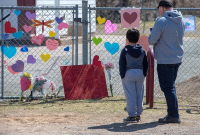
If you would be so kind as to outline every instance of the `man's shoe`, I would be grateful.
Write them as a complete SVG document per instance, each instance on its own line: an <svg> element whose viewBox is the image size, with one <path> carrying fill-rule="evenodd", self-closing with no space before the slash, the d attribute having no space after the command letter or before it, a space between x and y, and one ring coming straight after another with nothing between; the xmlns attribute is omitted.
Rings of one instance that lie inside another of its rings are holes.
<svg viewBox="0 0 200 135"><path fill-rule="evenodd" d="M138 123L141 119L141 117L140 116L136 116L137 121Z"/></svg>
<svg viewBox="0 0 200 135"><path fill-rule="evenodd" d="M128 117L122 120L125 122L139 122L137 117L132 117L128 116Z"/></svg>
<svg viewBox="0 0 200 135"><path fill-rule="evenodd" d="M160 123L181 123L180 119L176 117L172 117L167 115L168 116L163 117L165 118L161 118L157 121Z"/></svg>

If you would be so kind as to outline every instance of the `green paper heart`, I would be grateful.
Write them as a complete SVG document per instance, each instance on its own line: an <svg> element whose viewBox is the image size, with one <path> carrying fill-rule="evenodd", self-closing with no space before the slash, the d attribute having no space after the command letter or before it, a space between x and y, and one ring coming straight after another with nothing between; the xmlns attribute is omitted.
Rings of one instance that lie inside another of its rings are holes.
<svg viewBox="0 0 200 135"><path fill-rule="evenodd" d="M100 38L96 39L98 38L94 37L93 36L92 40L95 44L96 45L97 45L102 42L102 39Z"/></svg>

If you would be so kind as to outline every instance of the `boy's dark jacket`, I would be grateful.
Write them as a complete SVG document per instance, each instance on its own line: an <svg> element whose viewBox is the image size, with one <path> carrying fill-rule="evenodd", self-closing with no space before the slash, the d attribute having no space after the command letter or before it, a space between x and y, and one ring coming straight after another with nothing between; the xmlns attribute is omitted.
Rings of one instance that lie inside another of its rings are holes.
<svg viewBox="0 0 200 135"><path fill-rule="evenodd" d="M148 66L148 62L146 54L141 45L132 46L128 45L126 45L124 49L121 52L119 63L119 69L120 75L122 79L125 77L125 74L128 69L143 69L143 74L146 78L147 74Z"/></svg>

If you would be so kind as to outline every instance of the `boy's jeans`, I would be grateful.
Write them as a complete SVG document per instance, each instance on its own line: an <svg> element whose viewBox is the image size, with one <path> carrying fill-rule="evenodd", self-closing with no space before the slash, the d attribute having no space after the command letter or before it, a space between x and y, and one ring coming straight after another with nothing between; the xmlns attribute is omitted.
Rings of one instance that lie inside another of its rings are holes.
<svg viewBox="0 0 200 135"><path fill-rule="evenodd" d="M176 93L175 82L177 75L179 66L182 64L180 63L176 64L157 64L157 70L159 82L161 89L164 93L166 100L168 108L167 111L169 116L179 118L178 103Z"/></svg>

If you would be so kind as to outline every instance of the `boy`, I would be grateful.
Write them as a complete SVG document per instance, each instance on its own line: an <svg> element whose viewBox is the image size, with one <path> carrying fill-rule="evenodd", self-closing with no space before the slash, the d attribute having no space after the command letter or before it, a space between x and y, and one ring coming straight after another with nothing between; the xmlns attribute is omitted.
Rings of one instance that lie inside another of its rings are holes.
<svg viewBox="0 0 200 135"><path fill-rule="evenodd" d="M136 29L129 29L126 34L126 42L127 44L121 53L119 63L119 69L121 78L127 103L126 111L127 111L129 116L123 120L125 121L123 122L139 122L140 120L140 115L142 114L143 110L143 105L144 87L143 82L144 84L144 78L146 77L148 68L148 63L146 54L141 45L135 43L137 43L138 42L140 35L139 31Z"/></svg>

